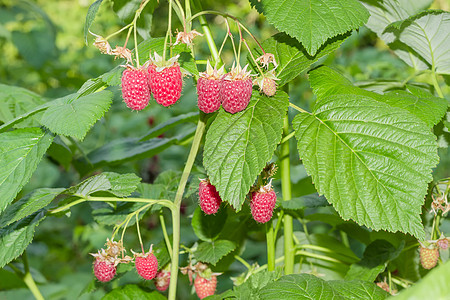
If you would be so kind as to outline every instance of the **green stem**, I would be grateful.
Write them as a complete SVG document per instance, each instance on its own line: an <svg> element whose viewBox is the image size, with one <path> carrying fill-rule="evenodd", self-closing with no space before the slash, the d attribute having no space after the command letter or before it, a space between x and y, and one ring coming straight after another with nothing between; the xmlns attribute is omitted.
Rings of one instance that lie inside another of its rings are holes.
<svg viewBox="0 0 450 300"><path fill-rule="evenodd" d="M340 260L323 255L318 254L310 252L299 250L295 253L295 254L318 259L320 260L332 262L347 265L349 265L349 263L344 262Z"/></svg>
<svg viewBox="0 0 450 300"><path fill-rule="evenodd" d="M286 275L293 273L294 267L295 250L293 238L293 219L291 215L285 214L283 219L284 231L285 272ZM286 201L290 200L292 196L291 190L290 169L290 154L289 143L283 143L281 146L281 161L280 165L282 186L282 192L283 200ZM284 123L283 132L286 137L289 133L289 126L288 115L287 113L284 119Z"/></svg>
<svg viewBox="0 0 450 300"><path fill-rule="evenodd" d="M286 142L291 139L291 138L295 136L295 131L292 132L288 134L289 135L284 136L280 142L280 144L282 144Z"/></svg>
<svg viewBox="0 0 450 300"><path fill-rule="evenodd" d="M270 220L266 225L266 233L267 253L267 259L268 271L274 271L275 269L275 241L274 230L272 222L272 220Z"/></svg>
<svg viewBox="0 0 450 300"><path fill-rule="evenodd" d="M172 0L169 0L169 11L168 22L168 26L164 42L163 60L164 62L166 57L167 44L169 36L170 34L171 36L171 27L172 9Z"/></svg>
<svg viewBox="0 0 450 300"><path fill-rule="evenodd" d="M289 105L290 106L298 111L302 113L306 113L310 114L309 112L301 108L290 102Z"/></svg>
<svg viewBox="0 0 450 300"><path fill-rule="evenodd" d="M26 252L24 252L22 256L22 260L23 260L25 275L24 273L23 280L24 282L37 300L44 300L44 299L33 278L30 271L29 266L28 260Z"/></svg>
<svg viewBox="0 0 450 300"><path fill-rule="evenodd" d="M139 218L137 213L135 216L136 220L136 224L138 236L141 247L142 253L145 253L143 244L141 235L140 231L139 222Z"/></svg>
<svg viewBox="0 0 450 300"><path fill-rule="evenodd" d="M174 203L175 207L172 211L173 234L172 247L172 254L171 277L169 289L169 300L175 300L176 296L176 290L178 274L179 255L180 239L180 208L183 194L184 194L186 184L193 165L206 127L206 117L204 113L201 113L192 145L178 187Z"/></svg>
<svg viewBox="0 0 450 300"><path fill-rule="evenodd" d="M169 255L172 259L172 248L167 231L163 214L161 211L159 216L161 225L163 231L163 235L165 240L166 246L169 253Z"/></svg>
<svg viewBox="0 0 450 300"><path fill-rule="evenodd" d="M202 29L209 47L212 56L214 60L214 62L216 62L220 59L218 50L213 38L213 36L210 29L208 24L204 16L200 16L199 19Z"/></svg>
<svg viewBox="0 0 450 300"><path fill-rule="evenodd" d="M256 269L252 272L254 274L258 272L262 271L268 268L267 264L265 265L264 265ZM280 263L284 261L284 256L282 256L280 257L275 260L275 264L276 264Z"/></svg>
<svg viewBox="0 0 450 300"><path fill-rule="evenodd" d="M243 258L237 255L235 257L236 261L237 260L243 264L248 270L251 270L251 268L250 264L246 262Z"/></svg>

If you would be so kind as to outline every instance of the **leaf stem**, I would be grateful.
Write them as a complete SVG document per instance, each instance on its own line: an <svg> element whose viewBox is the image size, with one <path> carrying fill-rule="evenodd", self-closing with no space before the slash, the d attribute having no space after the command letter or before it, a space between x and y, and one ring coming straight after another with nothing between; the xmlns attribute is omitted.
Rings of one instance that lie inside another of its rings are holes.
<svg viewBox="0 0 450 300"><path fill-rule="evenodd" d="M238 255L236 255L235 258L237 260L240 262L250 271L252 268L249 263L246 262L243 258Z"/></svg>
<svg viewBox="0 0 450 300"><path fill-rule="evenodd" d="M22 253L22 258L24 267L24 271L23 280L24 282L37 300L44 300L44 299L32 276L30 270L27 255L25 250L23 254Z"/></svg>
<svg viewBox="0 0 450 300"><path fill-rule="evenodd" d="M332 262L342 264L349 265L349 263L344 262L340 260L323 255L318 254L306 251L300 250L299 250L294 253L297 255L302 255L308 257L315 258L320 260Z"/></svg>
<svg viewBox="0 0 450 300"><path fill-rule="evenodd" d="M171 36L171 28L172 10L172 0L169 0L169 11L168 22L168 26L164 42L163 59L163 61L165 61L167 48L167 44L169 36L170 34Z"/></svg>
<svg viewBox="0 0 450 300"><path fill-rule="evenodd" d="M284 136L280 142L280 144L282 144L286 142L292 138L294 135L295 137L295 131L292 132L288 134L289 135Z"/></svg>
<svg viewBox="0 0 450 300"><path fill-rule="evenodd" d="M201 112L198 123L193 142L178 187L174 203L175 207L172 211L173 237L172 242L172 254L171 277L169 288L169 293L168 300L176 300L176 292L178 273L179 256L180 238L180 208L183 194L184 194L186 184L200 146L200 145L206 125L206 115Z"/></svg>
<svg viewBox="0 0 450 300"><path fill-rule="evenodd" d="M168 252L170 257L172 258L172 246L169 239L169 236L168 236L165 222L164 217L162 213L162 211L160 211L159 217L163 233L163 234Z"/></svg>
<svg viewBox="0 0 450 300"><path fill-rule="evenodd" d="M289 105L289 106L302 113L306 113L310 114L309 112L305 110L290 102Z"/></svg>

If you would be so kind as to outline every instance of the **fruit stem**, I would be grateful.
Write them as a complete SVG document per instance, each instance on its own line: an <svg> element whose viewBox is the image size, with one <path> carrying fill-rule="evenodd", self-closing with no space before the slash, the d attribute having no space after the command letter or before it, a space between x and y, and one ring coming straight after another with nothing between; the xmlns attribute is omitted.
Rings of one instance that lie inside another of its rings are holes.
<svg viewBox="0 0 450 300"><path fill-rule="evenodd" d="M175 300L176 296L176 292L178 273L180 238L180 210L182 198L184 193L186 184L199 149L206 125L206 115L201 112L200 115L193 141L178 187L174 203L175 207L172 211L173 237L172 242L172 255L171 276L168 299L171 300Z"/></svg>
<svg viewBox="0 0 450 300"><path fill-rule="evenodd" d="M285 214L283 219L284 229L284 245L285 267L285 274L288 275L293 273L294 267L295 249L293 239L293 219L291 215ZM290 168L290 154L289 143L283 143L281 146L281 160L280 167L281 171L282 191L283 201L287 201L291 199L292 195L291 191ZM288 113L284 118L284 123L283 132L286 137L289 133L289 126Z"/></svg>
<svg viewBox="0 0 450 300"><path fill-rule="evenodd" d="M292 132L288 134L289 135L284 136L280 142L280 144L282 144L288 141L294 136L295 136L295 131Z"/></svg>
<svg viewBox="0 0 450 300"><path fill-rule="evenodd" d="M275 269L275 240L273 224L272 220L270 220L270 221L266 223L266 233L267 253L267 261L268 271L274 271Z"/></svg>
<svg viewBox="0 0 450 300"><path fill-rule="evenodd" d="M106 40L108 40L112 37L127 29L133 25L131 24L129 24L125 26L119 30L111 34L104 39Z"/></svg>
<svg viewBox="0 0 450 300"><path fill-rule="evenodd" d="M307 111L301 108L290 102L289 105L289 106L302 113L305 113L312 114Z"/></svg>
<svg viewBox="0 0 450 300"><path fill-rule="evenodd" d="M161 225L163 231L163 235L165 240L166 245L170 258L172 258L172 247L168 236L165 222L164 217L162 213L162 211L160 211L159 217Z"/></svg>
<svg viewBox="0 0 450 300"><path fill-rule="evenodd" d="M264 74L261 68L258 63L254 57L252 52L246 41L247 40L243 40L244 44L246 47L249 53L257 68L260 74L263 76Z"/></svg>
<svg viewBox="0 0 450 300"><path fill-rule="evenodd" d="M219 60L216 60L215 63L215 67L216 69L218 65L221 60L220 59L220 55L226 42L229 35L229 30L227 30L227 33L226 33L223 41L219 50L218 54ZM228 23L227 26L228 28Z"/></svg>
<svg viewBox="0 0 450 300"><path fill-rule="evenodd" d="M164 62L166 57L167 44L169 36L170 34L171 36L171 28L172 10L172 0L169 0L169 11L168 22L168 26L164 42L163 59Z"/></svg>
<svg viewBox="0 0 450 300"><path fill-rule="evenodd" d="M139 221L138 214L135 215L136 219L136 224L138 236L142 251L143 255L145 253L143 244L141 235L139 225Z"/></svg>
<svg viewBox="0 0 450 300"><path fill-rule="evenodd" d="M23 276L23 280L24 282L37 300L44 300L44 299L32 276L29 267L29 265L27 255L25 250L23 254L22 253L22 258L25 272Z"/></svg>

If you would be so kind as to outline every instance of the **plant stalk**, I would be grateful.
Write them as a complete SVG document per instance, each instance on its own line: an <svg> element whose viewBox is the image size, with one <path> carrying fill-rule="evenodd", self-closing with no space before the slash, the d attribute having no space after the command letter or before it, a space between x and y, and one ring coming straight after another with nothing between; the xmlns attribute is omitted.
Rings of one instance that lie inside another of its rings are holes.
<svg viewBox="0 0 450 300"><path fill-rule="evenodd" d="M273 224L272 220L270 220L266 225L266 233L267 253L267 259L268 271L274 271L275 269L275 238Z"/></svg>
<svg viewBox="0 0 450 300"><path fill-rule="evenodd" d="M24 271L23 280L24 282L37 300L44 300L44 299L32 276L30 270L27 255L25 250L22 256L22 258L24 267Z"/></svg>

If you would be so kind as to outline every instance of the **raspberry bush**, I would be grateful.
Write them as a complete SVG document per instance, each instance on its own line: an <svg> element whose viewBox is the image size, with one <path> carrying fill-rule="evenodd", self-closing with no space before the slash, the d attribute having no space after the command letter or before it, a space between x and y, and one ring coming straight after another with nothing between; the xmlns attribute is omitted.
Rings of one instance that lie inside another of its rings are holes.
<svg viewBox="0 0 450 300"><path fill-rule="evenodd" d="M37 299L69 298L198 299L320 299L341 298L374 299L419 297L433 299L448 298L448 285L441 285L450 276L448 256L450 172L449 135L450 14L444 1L332 1L266 0L214 1L98 0L72 10L84 13L69 29L84 20L84 38L78 31L61 52L53 19L37 6L8 0L0 6L2 38L9 43L0 48L10 66L0 73L6 84L0 86L0 298L19 298L32 295ZM70 66L66 66L70 50L77 54ZM71 49L84 41L82 50Z"/></svg>

